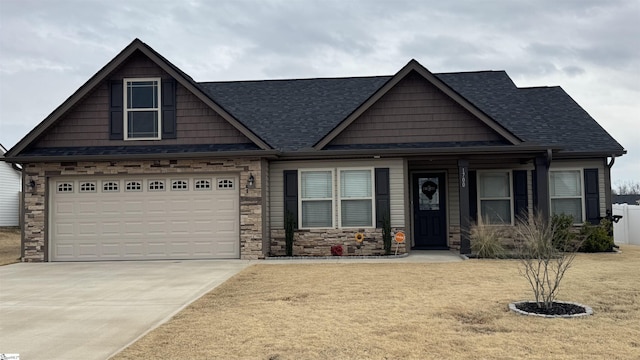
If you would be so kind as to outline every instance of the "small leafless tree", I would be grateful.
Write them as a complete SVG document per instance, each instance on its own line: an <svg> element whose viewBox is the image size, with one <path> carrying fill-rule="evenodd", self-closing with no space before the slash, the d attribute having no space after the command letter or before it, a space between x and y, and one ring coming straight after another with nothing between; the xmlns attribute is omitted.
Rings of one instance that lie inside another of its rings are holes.
<svg viewBox="0 0 640 360"><path fill-rule="evenodd" d="M529 218L520 218L515 227L515 247L519 260L519 272L529 283L533 292L538 307L548 309L552 308L559 291L561 283L567 270L571 267L580 244L570 237L556 236L555 226L538 214Z"/></svg>
<svg viewBox="0 0 640 360"><path fill-rule="evenodd" d="M640 182L630 181L618 181L612 191L614 195L640 195Z"/></svg>

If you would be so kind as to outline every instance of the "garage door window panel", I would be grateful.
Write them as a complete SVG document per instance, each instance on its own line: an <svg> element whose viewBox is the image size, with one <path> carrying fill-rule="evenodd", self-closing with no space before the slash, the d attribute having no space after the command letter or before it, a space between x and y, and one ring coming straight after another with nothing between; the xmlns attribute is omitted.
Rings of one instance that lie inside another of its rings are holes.
<svg viewBox="0 0 640 360"><path fill-rule="evenodd" d="M160 180L150 180L148 183L148 190L151 191L164 191L165 189L165 185L164 181Z"/></svg>
<svg viewBox="0 0 640 360"><path fill-rule="evenodd" d="M130 192L141 192L142 190L142 182L140 181L128 181L126 182L125 191Z"/></svg>
<svg viewBox="0 0 640 360"><path fill-rule="evenodd" d="M56 191L59 193L72 193L74 190L73 182L59 182L61 183L57 183L57 186Z"/></svg>
<svg viewBox="0 0 640 360"><path fill-rule="evenodd" d="M199 179L195 181L194 189L197 190L211 190L211 180L207 179Z"/></svg>
<svg viewBox="0 0 640 360"><path fill-rule="evenodd" d="M171 189L174 191L184 191L188 190L188 182L185 180L172 180L172 184Z"/></svg>
<svg viewBox="0 0 640 360"><path fill-rule="evenodd" d="M95 193L97 188L95 182L81 182L80 184L80 188L79 192L83 193L87 193L87 192L91 193Z"/></svg>
<svg viewBox="0 0 640 360"><path fill-rule="evenodd" d="M231 179L219 179L218 182L218 189L225 190L225 189L232 190L235 188L234 183L235 182Z"/></svg>
<svg viewBox="0 0 640 360"><path fill-rule="evenodd" d="M103 192L119 192L119 182L117 181L106 181L102 183L102 188Z"/></svg>

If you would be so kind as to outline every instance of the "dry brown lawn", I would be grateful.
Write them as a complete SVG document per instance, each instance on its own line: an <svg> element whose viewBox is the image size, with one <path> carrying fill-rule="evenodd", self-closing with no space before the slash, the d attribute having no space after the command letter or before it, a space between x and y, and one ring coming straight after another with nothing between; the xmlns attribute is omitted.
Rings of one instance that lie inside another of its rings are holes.
<svg viewBox="0 0 640 360"><path fill-rule="evenodd" d="M518 315L507 310L508 302L531 299L529 287L518 273L516 260L472 260L456 263L302 264L278 265L260 264L248 268L194 303L169 321L114 357L118 359L245 359L552 359L640 359L640 247L627 246L622 248L622 254L579 254L567 275L559 299L590 305L594 310L594 316L570 319L549 319Z"/></svg>
<svg viewBox="0 0 640 360"><path fill-rule="evenodd" d="M0 227L0 265L5 265L18 262L20 261L20 229L16 227Z"/></svg>

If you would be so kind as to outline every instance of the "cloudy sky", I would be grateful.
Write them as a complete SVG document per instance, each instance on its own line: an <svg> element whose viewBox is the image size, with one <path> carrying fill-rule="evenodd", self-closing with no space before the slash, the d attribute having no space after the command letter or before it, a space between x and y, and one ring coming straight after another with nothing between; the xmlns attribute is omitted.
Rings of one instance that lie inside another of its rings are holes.
<svg viewBox="0 0 640 360"><path fill-rule="evenodd" d="M141 39L198 81L387 75L394 74L413 57L432 72L506 70L519 87L560 85L630 152L616 161L612 174L614 184L625 181L640 181L640 1L636 0L421 0L321 0L317 1L269 0L256 1L233 0L111 0L103 1L81 0L0 0L0 142L9 149L135 38Z"/></svg>

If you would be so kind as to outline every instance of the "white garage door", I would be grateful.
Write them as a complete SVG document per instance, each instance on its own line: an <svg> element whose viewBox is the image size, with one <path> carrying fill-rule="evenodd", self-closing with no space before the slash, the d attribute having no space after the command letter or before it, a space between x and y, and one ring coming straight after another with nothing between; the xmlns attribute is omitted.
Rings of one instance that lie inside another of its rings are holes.
<svg viewBox="0 0 640 360"><path fill-rule="evenodd" d="M59 177L50 179L49 227L50 249L50 260L55 261L136 260L159 259L194 259L239 258L239 195L236 176L197 176L81 177Z"/></svg>

